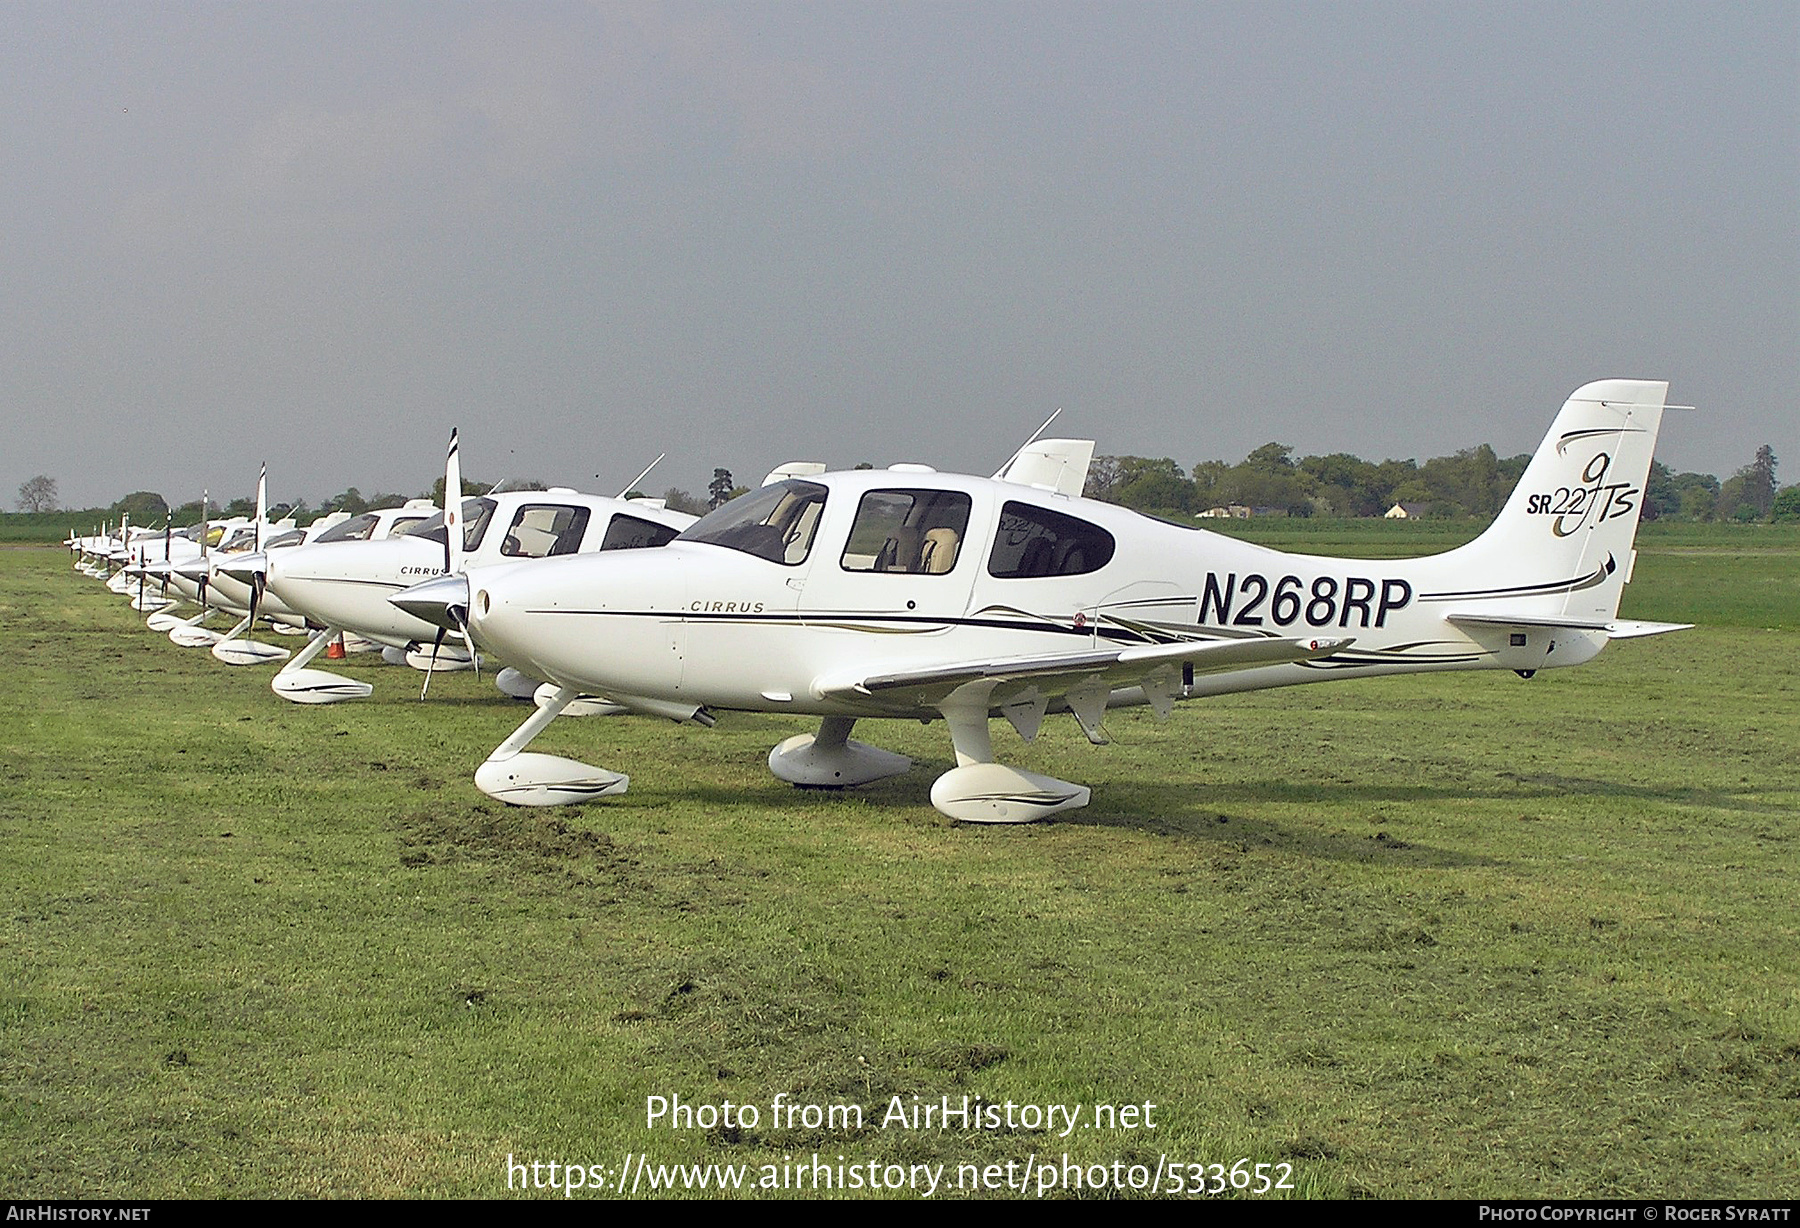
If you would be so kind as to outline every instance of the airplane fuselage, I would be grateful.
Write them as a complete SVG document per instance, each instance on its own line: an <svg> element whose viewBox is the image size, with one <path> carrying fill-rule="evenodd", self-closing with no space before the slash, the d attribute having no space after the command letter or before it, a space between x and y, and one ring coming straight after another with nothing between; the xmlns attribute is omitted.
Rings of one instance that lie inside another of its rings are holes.
<svg viewBox="0 0 1800 1228"><path fill-rule="evenodd" d="M441 517L435 517L416 531L382 540L321 542L268 556L267 588L318 625L346 629L381 644L402 647L414 642L431 643L440 630L389 603L391 595L446 573L446 558ZM466 546L470 566L517 557L536 558L543 552L569 553L622 549L623 545L671 538L694 518L638 503L561 491L511 492L464 501L471 526Z"/></svg>
<svg viewBox="0 0 1800 1228"><path fill-rule="evenodd" d="M853 716L931 716L934 707L915 696L847 695L834 682L862 678L873 666L898 673L949 661L1000 661L1098 646L1317 635L1355 643L1320 660L1183 678L1181 698L1388 673L1477 668L1528 670L1581 663L1600 650L1603 634L1573 629L1522 633L1457 627L1443 617L1475 594L1458 552L1417 560L1343 559L1281 553L1201 529L1176 526L1114 505L951 475L861 470L804 484L826 492L805 557L779 560L717 544L683 540L642 555L560 560L470 571L471 632L502 659L530 673L587 691L675 698L710 708ZM928 497L956 501L960 526L954 563L942 572L881 570L869 560L877 541L857 541L857 516L870 500ZM1544 592L1509 594L1517 611L1557 613L1583 576L1545 576ZM1045 536L1052 539L1033 563L1020 555ZM1112 702L1141 700L1126 688Z"/></svg>

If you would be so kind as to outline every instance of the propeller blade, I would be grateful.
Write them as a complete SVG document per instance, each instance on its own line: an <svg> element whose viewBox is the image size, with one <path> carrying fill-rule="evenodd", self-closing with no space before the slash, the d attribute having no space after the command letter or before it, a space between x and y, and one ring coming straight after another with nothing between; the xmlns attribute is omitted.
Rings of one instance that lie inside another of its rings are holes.
<svg viewBox="0 0 1800 1228"><path fill-rule="evenodd" d="M447 633L446 629L440 628L436 634L421 690L420 701L424 701L426 697L439 650Z"/></svg>
<svg viewBox="0 0 1800 1228"><path fill-rule="evenodd" d="M453 426L447 453L445 483L444 512L446 533L445 544L445 556L446 574L455 575L463 569L463 548L462 485L460 467L458 432Z"/></svg>
<svg viewBox="0 0 1800 1228"><path fill-rule="evenodd" d="M480 681L479 657L468 630L465 610L461 607L451 607L448 612L456 622L459 634L469 655L476 681Z"/></svg>

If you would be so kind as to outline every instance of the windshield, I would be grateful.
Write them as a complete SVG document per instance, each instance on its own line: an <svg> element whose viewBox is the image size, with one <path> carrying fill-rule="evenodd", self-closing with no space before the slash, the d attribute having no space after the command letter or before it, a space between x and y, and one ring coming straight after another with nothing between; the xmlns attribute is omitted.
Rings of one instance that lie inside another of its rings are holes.
<svg viewBox="0 0 1800 1228"><path fill-rule="evenodd" d="M367 540L378 522L377 516L372 513L365 513L341 522L320 533L315 541L320 543L353 540Z"/></svg>
<svg viewBox="0 0 1800 1228"><path fill-rule="evenodd" d="M677 536L678 531L670 526L649 521L620 512L612 518L600 548L603 551L657 547L666 544Z"/></svg>
<svg viewBox="0 0 1800 1228"><path fill-rule="evenodd" d="M497 505L493 499L472 497L463 499L462 510L464 521L464 551L472 551L478 548ZM440 512L405 531L401 536L422 537L442 545L447 545L447 534L445 530L443 513Z"/></svg>
<svg viewBox="0 0 1800 1228"><path fill-rule="evenodd" d="M806 561L828 492L822 485L792 479L766 487L721 506L682 532L676 540L711 543L737 550L789 567Z"/></svg>

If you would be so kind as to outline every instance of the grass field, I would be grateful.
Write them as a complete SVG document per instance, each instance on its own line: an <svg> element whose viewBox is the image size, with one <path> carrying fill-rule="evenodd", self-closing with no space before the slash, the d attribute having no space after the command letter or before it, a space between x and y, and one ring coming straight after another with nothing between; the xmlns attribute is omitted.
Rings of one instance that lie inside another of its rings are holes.
<svg viewBox="0 0 1800 1228"><path fill-rule="evenodd" d="M1625 615L1702 623L1695 632L1616 644L1582 670L1391 679L1264 693L1109 718L1116 745L1094 749L1064 720L1027 747L996 726L1007 761L1093 785L1094 805L1061 822L997 829L949 824L925 800L951 754L941 726L862 725L859 734L918 761L908 776L844 794L794 791L766 772L767 748L805 723L728 713L711 732L633 718L557 722L534 746L632 773L628 796L579 810L509 810L475 792L472 770L523 714L468 675L440 676L422 705L413 672L348 662L377 686L369 702L306 710L273 697L264 670L232 669L170 644L52 549L0 549L0 865L0 1192L11 1198L306 1195L506 1195L507 1160L618 1167L625 1158L782 1167L785 1160L947 1166L937 1197L962 1197L956 1167L1072 1157L1081 1164L1285 1164L1298 1196L1793 1196L1800 1170L1800 765L1800 532L1646 532ZM882 1129L887 1104L969 1094L1004 1105L1153 1104L1154 1129ZM1284 525L1267 544L1374 555L1438 549L1439 536L1335 529L1322 543ZM759 1106L757 1127L648 1127L649 1096ZM862 1108L863 1127L777 1128L775 1097Z"/></svg>

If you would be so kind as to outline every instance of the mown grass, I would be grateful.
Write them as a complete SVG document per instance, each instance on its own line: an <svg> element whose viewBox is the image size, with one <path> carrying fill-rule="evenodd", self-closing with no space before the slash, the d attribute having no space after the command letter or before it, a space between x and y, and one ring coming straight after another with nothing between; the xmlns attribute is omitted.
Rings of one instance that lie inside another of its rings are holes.
<svg viewBox="0 0 1800 1228"><path fill-rule="evenodd" d="M586 809L512 810L481 798L468 778L522 714L469 676L440 676L421 706L415 673L348 662L377 685L366 703L301 710L270 695L266 676L175 648L51 550L0 550L0 645L9 664L0 736L0 1188L11 1196L504 1195L506 1158L614 1165L626 1153L761 1164L789 1157L978 1164L1068 1153L1082 1160L1286 1161L1303 1196L1736 1196L1792 1194L1800 1120L1800 917L1791 879L1800 804L1800 681L1793 624L1765 618L1800 575L1800 547L1753 554L1727 539L1644 547L1626 613L1704 624L1682 635L1617 644L1580 671L1397 679L1243 696L1180 708L1171 722L1115 713L1113 746L1096 749L1060 721L1029 747L997 728L1007 760L1093 785L1094 805L1062 822L996 829L948 824L924 799L951 756L941 728L889 723L858 731L917 760L908 776L845 794L794 791L765 771L766 749L802 723L730 714L711 732L630 718L558 722L534 747L631 772L630 794ZM887 1099L969 1094L1034 1103L1156 1102L1156 1130L1045 1133L877 1129ZM646 1129L646 1096L762 1105L764 1125L741 1131ZM775 1093L796 1101L864 1105L863 1131L769 1129Z"/></svg>

